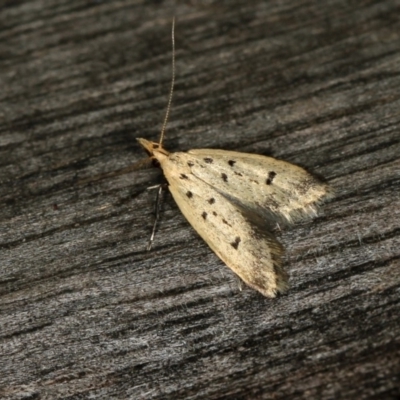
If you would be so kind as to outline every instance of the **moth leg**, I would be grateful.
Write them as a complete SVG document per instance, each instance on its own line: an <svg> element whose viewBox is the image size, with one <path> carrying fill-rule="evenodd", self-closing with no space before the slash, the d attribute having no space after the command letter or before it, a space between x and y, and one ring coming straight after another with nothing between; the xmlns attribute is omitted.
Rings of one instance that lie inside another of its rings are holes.
<svg viewBox="0 0 400 400"><path fill-rule="evenodd" d="M238 289L241 293L243 290L243 282L239 277L237 280Z"/></svg>
<svg viewBox="0 0 400 400"><path fill-rule="evenodd" d="M153 189L158 188L155 204L155 218L153 226L152 231L146 250L149 251L151 250L154 239L159 218L162 200L162 195L161 197L163 190L168 186L165 184L159 184L161 185L157 185L147 188L148 189Z"/></svg>
<svg viewBox="0 0 400 400"><path fill-rule="evenodd" d="M278 222L276 222L275 230L279 231L280 233L282 230Z"/></svg>
<svg viewBox="0 0 400 400"><path fill-rule="evenodd" d="M158 185L151 186L145 189L149 190L157 189L161 188L159 187L163 185L160 184L156 184Z"/></svg>

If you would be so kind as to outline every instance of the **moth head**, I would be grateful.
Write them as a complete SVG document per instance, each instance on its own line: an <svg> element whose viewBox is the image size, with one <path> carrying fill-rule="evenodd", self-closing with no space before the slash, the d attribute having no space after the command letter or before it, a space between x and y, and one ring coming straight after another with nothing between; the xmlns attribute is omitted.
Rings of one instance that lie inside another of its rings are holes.
<svg viewBox="0 0 400 400"><path fill-rule="evenodd" d="M141 138L137 139L140 144L145 150L148 155L156 165L157 167L157 161L161 161L161 159L162 159L169 156L169 152L165 149L164 149L160 143L156 142L149 141L145 139Z"/></svg>

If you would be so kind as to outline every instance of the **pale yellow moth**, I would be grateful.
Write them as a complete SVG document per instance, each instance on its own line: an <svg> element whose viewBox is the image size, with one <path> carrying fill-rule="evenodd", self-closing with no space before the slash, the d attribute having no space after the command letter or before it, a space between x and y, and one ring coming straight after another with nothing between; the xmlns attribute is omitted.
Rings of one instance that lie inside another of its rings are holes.
<svg viewBox="0 0 400 400"><path fill-rule="evenodd" d="M317 214L317 205L333 195L329 186L321 182L303 169L287 162L264 156L239 152L210 149L197 149L186 152L169 153L162 145L170 108L175 77L174 58L174 21L172 31L172 45L173 49L171 90L166 114L159 142L152 142L142 138L137 139L152 159L157 161L161 168L169 185L169 189L180 210L192 226L224 263L229 267L246 283L266 296L274 297L288 288L288 276L282 267L283 248L268 230L277 222L291 223ZM154 227L151 242L154 235Z"/></svg>

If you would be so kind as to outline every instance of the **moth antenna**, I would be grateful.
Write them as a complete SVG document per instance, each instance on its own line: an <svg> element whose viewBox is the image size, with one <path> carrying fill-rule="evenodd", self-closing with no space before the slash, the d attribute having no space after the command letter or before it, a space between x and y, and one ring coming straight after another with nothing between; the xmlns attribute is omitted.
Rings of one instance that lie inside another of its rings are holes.
<svg viewBox="0 0 400 400"><path fill-rule="evenodd" d="M167 107L165 116L163 124L161 131L159 143L160 145L161 146L165 133L166 126L168 121L171 107L173 93L174 89L175 79L175 37L174 33L175 29L175 17L173 17L172 24L172 31L171 35L172 45L172 76L171 85Z"/></svg>

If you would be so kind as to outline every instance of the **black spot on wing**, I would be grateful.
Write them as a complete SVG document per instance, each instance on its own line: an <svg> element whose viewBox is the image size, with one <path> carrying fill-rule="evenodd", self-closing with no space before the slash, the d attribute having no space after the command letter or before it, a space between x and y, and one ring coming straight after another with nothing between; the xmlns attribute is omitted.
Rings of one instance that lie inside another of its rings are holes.
<svg viewBox="0 0 400 400"><path fill-rule="evenodd" d="M189 179L187 175L183 174L180 174L180 179Z"/></svg>
<svg viewBox="0 0 400 400"><path fill-rule="evenodd" d="M188 161L187 164L190 168L191 167L195 165L194 164L192 161Z"/></svg>
<svg viewBox="0 0 400 400"><path fill-rule="evenodd" d="M228 178L226 174L225 173L221 173L221 176L224 182L227 182L228 180Z"/></svg>
<svg viewBox="0 0 400 400"><path fill-rule="evenodd" d="M209 164L213 163L213 159L209 157L205 157L207 158L204 158L204 161Z"/></svg>
<svg viewBox="0 0 400 400"><path fill-rule="evenodd" d="M240 237L236 237L234 242L230 243L233 248L237 250L239 246L239 244L241 241Z"/></svg>
<svg viewBox="0 0 400 400"><path fill-rule="evenodd" d="M193 197L193 193L191 191L187 191L186 194L188 198L192 198Z"/></svg>
<svg viewBox="0 0 400 400"><path fill-rule="evenodd" d="M231 227L231 223L230 225L225 219L222 219L222 222L227 225Z"/></svg>
<svg viewBox="0 0 400 400"><path fill-rule="evenodd" d="M237 161L231 160L229 160L228 163L232 168L236 162Z"/></svg>
<svg viewBox="0 0 400 400"><path fill-rule="evenodd" d="M242 176L243 176L240 172L234 171L235 175Z"/></svg>
<svg viewBox="0 0 400 400"><path fill-rule="evenodd" d="M208 201L209 204L214 204L215 203L215 199L214 198L210 198Z"/></svg>
<svg viewBox="0 0 400 400"><path fill-rule="evenodd" d="M201 214L203 218L205 221L207 217L207 214L205 211Z"/></svg>
<svg viewBox="0 0 400 400"><path fill-rule="evenodd" d="M213 215L215 216L219 215L214 211L213 210Z"/></svg>
<svg viewBox="0 0 400 400"><path fill-rule="evenodd" d="M268 174L268 178L266 179L266 183L267 185L271 185L275 176L277 175L276 172L272 171L271 170Z"/></svg>

